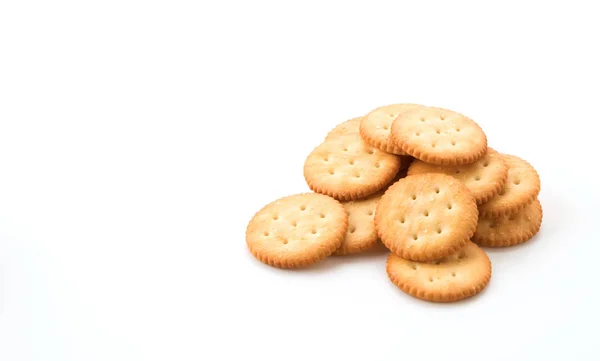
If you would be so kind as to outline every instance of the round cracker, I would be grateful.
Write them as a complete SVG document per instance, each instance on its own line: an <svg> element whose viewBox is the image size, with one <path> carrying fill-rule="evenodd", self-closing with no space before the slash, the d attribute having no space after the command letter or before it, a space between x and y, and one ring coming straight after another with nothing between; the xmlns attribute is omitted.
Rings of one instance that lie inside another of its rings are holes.
<svg viewBox="0 0 600 361"><path fill-rule="evenodd" d="M518 157L512 155L502 154L503 159L508 168L508 176L504 186L497 195L493 197L486 203L482 204L479 208L480 216L484 218L496 218L517 212L531 203L539 194L541 185L539 176L535 169L526 161Z"/></svg>
<svg viewBox="0 0 600 361"><path fill-rule="evenodd" d="M492 270L491 263L485 252L475 244L469 241L462 249L455 253L438 261L430 262L415 262L404 259L392 253L388 257L386 265L387 274L391 281L404 292L419 299L436 302L451 302L473 296L482 291L490 281Z"/></svg>
<svg viewBox="0 0 600 361"><path fill-rule="evenodd" d="M471 192L476 200L477 204L481 204L487 201L498 193L502 188L507 180L508 172L508 168L504 162L502 156L493 149L488 147L486 154L474 163L461 165L448 166L436 165L417 160L412 163L408 170L408 175L412 175L426 173L441 173L450 175L464 183Z"/></svg>
<svg viewBox="0 0 600 361"><path fill-rule="evenodd" d="M365 143L358 133L338 136L327 140L312 151L307 158L304 165L304 176L307 183L313 191L331 196L339 200L353 200L365 197L379 191L389 184L400 169L401 162L399 157L382 151Z"/></svg>
<svg viewBox="0 0 600 361"><path fill-rule="evenodd" d="M407 154L392 141L390 133L393 121L402 113L422 106L417 104L394 104L377 108L363 117L360 123L360 133L363 139L368 143L386 152L396 154L403 155Z"/></svg>
<svg viewBox="0 0 600 361"><path fill-rule="evenodd" d="M435 173L429 173L409 176L398 181L389 188L382 197L378 204L375 217L375 226L381 240L392 252L406 259L424 261L439 259L457 251L468 241L473 234L477 224L478 212L475 200L465 185L461 182L448 175Z"/></svg>
<svg viewBox="0 0 600 361"><path fill-rule="evenodd" d="M348 227L348 216L342 204L330 197L323 195L311 193L306 193L284 197L267 205L257 212L248 225L246 232L246 242L251 253L260 261L271 266L282 268L294 268L307 266L315 263L330 255L341 245Z"/></svg>
<svg viewBox="0 0 600 361"><path fill-rule="evenodd" d="M487 147L487 139L485 134L478 124L466 116L450 110L432 107L419 107L400 114L393 122L391 132L392 140L406 153L416 158L429 163L444 165L451 165L473 163L485 154Z"/></svg>
<svg viewBox="0 0 600 361"><path fill-rule="evenodd" d="M542 206L537 198L533 202L515 214L508 215L493 219L480 218L478 224L476 231L473 237L473 241L482 246L493 247L506 247L520 244L532 238L539 230L541 226L543 215Z"/></svg>
<svg viewBox="0 0 600 361"><path fill-rule="evenodd" d="M342 135L348 134L359 133L359 128L361 121L362 117L356 117L339 124L328 133L325 140L328 140L337 136Z"/></svg>
<svg viewBox="0 0 600 361"><path fill-rule="evenodd" d="M378 238L374 223L374 217L377 204L383 194L379 192L372 196L354 201L342 202L342 203L348 214L348 229L345 237L340 247L336 250L335 254L340 255L352 254L362 252L372 248L376 246L378 242Z"/></svg>

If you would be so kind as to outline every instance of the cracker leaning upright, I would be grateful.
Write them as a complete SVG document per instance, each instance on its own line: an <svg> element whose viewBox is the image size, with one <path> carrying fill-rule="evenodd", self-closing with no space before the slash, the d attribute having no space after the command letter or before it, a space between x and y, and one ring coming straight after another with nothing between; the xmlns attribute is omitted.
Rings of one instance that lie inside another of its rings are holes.
<svg viewBox="0 0 600 361"><path fill-rule="evenodd" d="M446 109L430 107L419 107L400 114L393 122L391 132L392 140L406 153L416 158L429 163L445 165L452 165L473 163L485 154L487 147L487 138L479 125L469 118L461 114Z"/></svg>
<svg viewBox="0 0 600 361"><path fill-rule="evenodd" d="M348 134L331 138L314 149L307 158L304 165L304 174L306 182L313 191L331 196L339 200L353 200L365 197L379 191L389 184L399 171L401 162L399 157L382 151L365 143L358 134Z"/></svg>
<svg viewBox="0 0 600 361"><path fill-rule="evenodd" d="M267 205L257 212L248 225L246 232L246 242L251 253L262 262L275 267L284 268L294 268L307 266L317 262L330 255L341 245L348 227L348 216L342 204L330 197L323 195L311 193L307 193L284 197Z"/></svg>
<svg viewBox="0 0 600 361"><path fill-rule="evenodd" d="M361 136L367 143L376 147L386 152L396 154L403 155L407 154L392 141L390 133L393 121L402 113L422 106L417 104L394 104L377 108L363 117L360 123L360 132Z"/></svg>
<svg viewBox="0 0 600 361"><path fill-rule="evenodd" d="M457 251L468 241L473 234L477 224L478 212L475 200L464 184L450 176L443 174L429 173L409 176L398 181L387 190L379 202L375 216L375 226L379 236L386 247L402 258L418 261L425 261L439 259Z"/></svg>
<svg viewBox="0 0 600 361"><path fill-rule="evenodd" d="M430 262L415 262L401 258L393 253L389 255L386 265L386 269L388 276L393 283L403 291L415 297L429 301L438 302L450 302L473 296L483 290L490 280L492 271L491 263L486 253L469 240L466 245L459 251L438 261Z"/></svg>
<svg viewBox="0 0 600 361"><path fill-rule="evenodd" d="M497 195L493 197L486 203L482 204L479 208L481 217L486 218L494 218L515 213L526 207L527 205L531 204L538 195L541 187L539 175L533 167L526 161L518 157L510 155L502 154L502 158L508 167L508 177L504 186Z"/></svg>

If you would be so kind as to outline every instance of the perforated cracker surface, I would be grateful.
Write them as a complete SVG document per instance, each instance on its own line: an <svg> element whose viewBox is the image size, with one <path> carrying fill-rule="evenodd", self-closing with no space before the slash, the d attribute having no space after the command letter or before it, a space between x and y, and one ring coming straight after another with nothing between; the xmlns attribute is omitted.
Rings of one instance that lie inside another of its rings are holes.
<svg viewBox="0 0 600 361"><path fill-rule="evenodd" d="M378 234L384 245L394 253L406 259L421 261L440 259L456 251L464 245L474 233L477 223L478 213L475 200L463 183L448 175L435 173L428 173L409 176L400 180L387 189L378 204L375 217L375 224Z"/></svg>
<svg viewBox="0 0 600 361"><path fill-rule="evenodd" d="M429 163L445 165L465 164L474 162L485 154L487 147L487 138L479 125L469 118L463 115L447 109L428 107L420 107L400 114L393 122L391 133L392 141L396 143L405 153Z"/></svg>
<svg viewBox="0 0 600 361"><path fill-rule="evenodd" d="M332 254L341 244L348 228L348 216L342 204L330 197L324 195L312 193L308 193L284 197L267 205L257 212L248 225L246 232L246 240L248 248L255 257L262 262L275 267L286 268L292 268L303 267L315 263Z"/></svg>
<svg viewBox="0 0 600 361"><path fill-rule="evenodd" d="M360 126L360 133L363 139L368 143L380 149L389 153L404 155L406 154L391 138L391 129L393 121L402 113L421 106L417 104L394 104L377 108L363 117Z"/></svg>

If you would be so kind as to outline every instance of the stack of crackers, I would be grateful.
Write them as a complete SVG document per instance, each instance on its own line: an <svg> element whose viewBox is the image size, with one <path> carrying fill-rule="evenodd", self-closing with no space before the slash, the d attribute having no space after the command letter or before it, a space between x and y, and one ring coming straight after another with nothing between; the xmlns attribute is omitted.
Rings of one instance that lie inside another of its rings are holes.
<svg viewBox="0 0 600 361"><path fill-rule="evenodd" d="M417 298L439 302L455 301L475 295L485 288L491 277L491 262L481 247L509 247L529 240L539 231L542 219L542 208L537 198L540 191L540 179L535 169L524 160L512 155L499 153L488 146L486 134L472 119L451 110L415 104L395 104L377 108L364 116L348 120L334 128L308 156L304 165L304 174L307 184L313 192L284 197L269 204L256 213L247 227L246 238L248 249L259 260L274 267L293 268L309 266L333 254L340 255L360 253L382 244L390 251L385 269L391 281L403 291Z"/></svg>

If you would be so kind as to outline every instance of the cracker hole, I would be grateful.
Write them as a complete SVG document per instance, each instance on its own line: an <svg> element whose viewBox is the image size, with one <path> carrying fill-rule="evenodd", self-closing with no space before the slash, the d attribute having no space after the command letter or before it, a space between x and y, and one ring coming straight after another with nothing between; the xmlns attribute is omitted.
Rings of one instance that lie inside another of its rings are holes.
<svg viewBox="0 0 600 361"><path fill-rule="evenodd" d="M288 244L288 240L286 239L282 239L282 243L284 244Z"/></svg>
<svg viewBox="0 0 600 361"><path fill-rule="evenodd" d="M440 260L436 260L432 262L434 263L432 264L438 265L442 262Z"/></svg>
<svg viewBox="0 0 600 361"><path fill-rule="evenodd" d="M489 162L486 161L483 165L483 167L488 167L489 166Z"/></svg>
<svg viewBox="0 0 600 361"><path fill-rule="evenodd" d="M278 220L278 218L279 218L277 214L274 214L272 218L274 219L272 220Z"/></svg>
<svg viewBox="0 0 600 361"><path fill-rule="evenodd" d="M328 162L328 157L324 157L326 158L323 158L323 161Z"/></svg>
<svg viewBox="0 0 600 361"><path fill-rule="evenodd" d="M353 233L357 230L356 229L355 227L351 227L349 230L350 233Z"/></svg>
<svg viewBox="0 0 600 361"><path fill-rule="evenodd" d="M414 270L418 269L417 268L417 265L413 263L412 263L410 267Z"/></svg>
<svg viewBox="0 0 600 361"><path fill-rule="evenodd" d="M456 273L454 272L453 271L451 275L453 276L451 277L456 277Z"/></svg>
<svg viewBox="0 0 600 361"><path fill-rule="evenodd" d="M415 134L416 136L420 136L420 132L416 132Z"/></svg>
<svg viewBox="0 0 600 361"><path fill-rule="evenodd" d="M488 224L489 228L495 228L496 226L496 224L492 222Z"/></svg>
<svg viewBox="0 0 600 361"><path fill-rule="evenodd" d="M394 113L390 113L389 116L390 118L394 118L395 116L395 114Z"/></svg>
<svg viewBox="0 0 600 361"><path fill-rule="evenodd" d="M367 214L370 216L371 216L375 213L371 210L369 210Z"/></svg>
<svg viewBox="0 0 600 361"><path fill-rule="evenodd" d="M440 227L437 228L437 233L440 234L442 233L442 228Z"/></svg>
<svg viewBox="0 0 600 361"><path fill-rule="evenodd" d="M429 212L427 211L425 211L424 214L425 217L428 217L429 216Z"/></svg>
<svg viewBox="0 0 600 361"><path fill-rule="evenodd" d="M357 174L353 177L358 178L362 177L361 176L360 174Z"/></svg>
<svg viewBox="0 0 600 361"><path fill-rule="evenodd" d="M412 236L413 240L416 240L414 241L418 240L418 238L417 234L413 234Z"/></svg>
<svg viewBox="0 0 600 361"><path fill-rule="evenodd" d="M271 234L267 231L265 231L264 234L264 236L268 236Z"/></svg>
<svg viewBox="0 0 600 361"><path fill-rule="evenodd" d="M435 145L437 144L433 143L432 142L431 147L435 148L437 146Z"/></svg>
<svg viewBox="0 0 600 361"><path fill-rule="evenodd" d="M317 233L316 227L315 229L314 227L311 231L311 232L313 235Z"/></svg>
<svg viewBox="0 0 600 361"><path fill-rule="evenodd" d="M481 179L482 178L478 175L476 176L475 177L475 181L480 181Z"/></svg>
<svg viewBox="0 0 600 361"><path fill-rule="evenodd" d="M348 149L349 148L345 147L344 146L343 151L348 151Z"/></svg>
<svg viewBox="0 0 600 361"><path fill-rule="evenodd" d="M440 129L436 129L436 133L439 134L440 134Z"/></svg>
<svg viewBox="0 0 600 361"><path fill-rule="evenodd" d="M303 211L307 210L306 209L306 207L307 206L304 205L300 206L300 210Z"/></svg>
<svg viewBox="0 0 600 361"><path fill-rule="evenodd" d="M453 140L451 143L452 146L455 146L456 144L455 140L454 142Z"/></svg>
<svg viewBox="0 0 600 361"><path fill-rule="evenodd" d="M423 117L421 117L420 120L421 122L425 122L425 118Z"/></svg>
<svg viewBox="0 0 600 361"><path fill-rule="evenodd" d="M458 170L457 168L455 171L455 174L459 174L460 172L459 168Z"/></svg>
<svg viewBox="0 0 600 361"><path fill-rule="evenodd" d="M519 185L520 184L520 180L516 180L513 182L515 185Z"/></svg>
<svg viewBox="0 0 600 361"><path fill-rule="evenodd" d="M439 194L440 192L440 191L439 187L436 187L435 190L436 194Z"/></svg>
<svg viewBox="0 0 600 361"><path fill-rule="evenodd" d="M404 224L406 220L405 219L403 216L400 220L400 223L403 224Z"/></svg>
<svg viewBox="0 0 600 361"><path fill-rule="evenodd" d="M293 227L296 227L297 226L297 222L296 221L292 221L292 223L291 223Z"/></svg>
<svg viewBox="0 0 600 361"><path fill-rule="evenodd" d="M384 125L383 128L384 130L388 130L389 128L389 126L388 125Z"/></svg>
<svg viewBox="0 0 600 361"><path fill-rule="evenodd" d="M329 172L330 175L334 175L335 171L332 169L330 169Z"/></svg>
<svg viewBox="0 0 600 361"><path fill-rule="evenodd" d="M351 165L354 165L355 161L354 160L350 160L347 162Z"/></svg>
<svg viewBox="0 0 600 361"><path fill-rule="evenodd" d="M431 277L429 277L429 282L433 282L435 280Z"/></svg>
<svg viewBox="0 0 600 361"><path fill-rule="evenodd" d="M411 200L416 200L417 198L416 194L413 194L411 198L413 199Z"/></svg>
<svg viewBox="0 0 600 361"><path fill-rule="evenodd" d="M378 161L375 165L376 168L380 168L381 166L379 162Z"/></svg>
<svg viewBox="0 0 600 361"><path fill-rule="evenodd" d="M320 216L319 214L320 218L324 219L325 218L325 214L321 213L320 212Z"/></svg>
<svg viewBox="0 0 600 361"><path fill-rule="evenodd" d="M503 196L505 193L505 189L502 189L499 193L500 196Z"/></svg>
<svg viewBox="0 0 600 361"><path fill-rule="evenodd" d="M441 121L445 120L445 116L444 115L440 115L440 120L443 120Z"/></svg>
<svg viewBox="0 0 600 361"><path fill-rule="evenodd" d="M453 207L452 204L448 204L447 207L450 211Z"/></svg>
<svg viewBox="0 0 600 361"><path fill-rule="evenodd" d="M368 152L368 154L372 154L371 155L375 153L376 152L372 149L369 149Z"/></svg>
<svg viewBox="0 0 600 361"><path fill-rule="evenodd" d="M456 131L459 132L462 130L460 128L456 128Z"/></svg>

